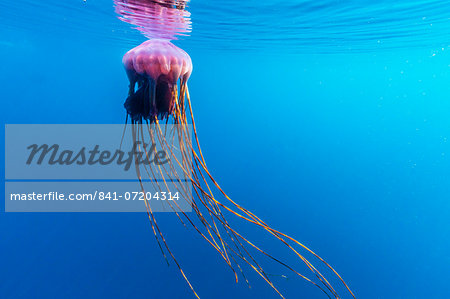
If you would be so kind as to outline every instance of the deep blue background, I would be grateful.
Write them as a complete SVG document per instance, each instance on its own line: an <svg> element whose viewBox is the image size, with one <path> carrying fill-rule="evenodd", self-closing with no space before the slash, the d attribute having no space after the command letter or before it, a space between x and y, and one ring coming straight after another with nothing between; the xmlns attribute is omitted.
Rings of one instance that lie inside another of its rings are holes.
<svg viewBox="0 0 450 299"><path fill-rule="evenodd" d="M277 228L294 236L321 255L336 268L359 298L448 298L450 291L450 189L450 91L449 48L392 49L368 53L314 54L298 54L269 51L223 51L183 45L182 41L176 43L188 51L194 63L194 71L189 84L199 135L208 165L225 190L237 201ZM91 297L129 298L192 298L190 291L174 265L167 267L158 249L145 214L131 213L4 213L3 206L0 213L0 297L46 298ZM122 123L126 114L122 106L127 90L127 79L121 64L121 56L130 48L122 43L100 41L76 31L55 30L47 32L31 29L3 28L0 42L1 122L6 123ZM232 274L214 251L190 229L183 228L174 215L160 215L160 221L169 242L202 298L276 298L276 294L256 275L248 273L252 286L249 290L243 281L236 285ZM273 278L289 298L326 298L318 290L290 275L288 280ZM256 230L242 226L242 230L268 248L283 255L285 251ZM288 273L267 262L268 270L273 276ZM292 264L298 263L294 257L285 256Z"/></svg>

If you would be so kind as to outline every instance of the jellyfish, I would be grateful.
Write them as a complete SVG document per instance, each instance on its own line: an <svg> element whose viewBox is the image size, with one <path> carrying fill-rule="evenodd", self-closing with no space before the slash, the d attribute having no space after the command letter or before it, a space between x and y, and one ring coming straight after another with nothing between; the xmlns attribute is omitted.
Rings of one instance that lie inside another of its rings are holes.
<svg viewBox="0 0 450 299"><path fill-rule="evenodd" d="M162 177L164 181L152 180L153 187L160 190L164 189L169 179L177 181L188 180L191 187L191 193L179 183L177 189L189 199L189 203L192 207L192 213L173 210L183 225L192 227L220 256L223 261L231 270L237 283L239 277L243 277L244 281L249 284L242 265L246 265L260 276L279 296L284 297L260 262L260 258L264 257L277 263L293 274L311 283L330 298L342 298L315 263L321 263L336 276L351 296L356 297L338 273L323 259L310 249L292 237L272 227L247 209L232 199L220 186L208 167L201 149L196 126L187 83L193 68L190 56L167 39L150 39L127 52L122 59L129 81L129 90L124 105L128 119L131 122L133 141L143 141L147 138L160 143L170 155L172 164L167 166L143 165L135 161L135 166L141 189L146 190L142 178L147 175L151 178ZM282 244L303 263L312 275L307 276L268 252L247 237L227 217L235 217L248 224L256 226ZM164 234L160 228L151 206L146 199L145 204L153 232L164 258L173 260L195 296L199 299L199 295L170 248ZM175 124L175 129L168 136L164 128L164 124ZM306 253L317 262L314 263L305 257ZM173 153L175 148L181 151L181 156Z"/></svg>
<svg viewBox="0 0 450 299"><path fill-rule="evenodd" d="M177 91L177 81L180 85L183 92L187 86L187 81L192 71L192 63L188 54L167 40L159 39L153 39L145 42L127 52L123 58L123 63L130 83L129 88L129 95L124 105L130 118L134 122L138 122L142 119L148 120L152 123L157 119L168 119L169 116L174 114ZM137 90L135 90L137 83Z"/></svg>

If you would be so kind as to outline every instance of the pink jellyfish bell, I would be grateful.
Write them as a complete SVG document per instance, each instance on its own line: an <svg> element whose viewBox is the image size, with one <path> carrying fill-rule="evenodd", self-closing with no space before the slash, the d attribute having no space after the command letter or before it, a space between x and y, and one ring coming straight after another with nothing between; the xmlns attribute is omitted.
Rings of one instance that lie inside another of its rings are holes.
<svg viewBox="0 0 450 299"><path fill-rule="evenodd" d="M168 118L172 113L179 95L182 95L186 89L186 85L192 71L192 62L190 56L183 50L179 48L167 40L159 39L146 40L145 42L129 51L124 55L123 60L127 75L130 82L129 89L129 94L124 105L128 114L133 122L139 122L143 120L148 120L152 123L156 118L163 119ZM180 92L178 92L178 83L180 87Z"/></svg>

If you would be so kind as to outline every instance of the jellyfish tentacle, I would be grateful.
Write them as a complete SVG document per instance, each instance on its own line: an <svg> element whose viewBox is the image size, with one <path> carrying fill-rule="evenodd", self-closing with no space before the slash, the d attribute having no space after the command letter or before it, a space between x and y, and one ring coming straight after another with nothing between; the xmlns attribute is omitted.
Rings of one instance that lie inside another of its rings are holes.
<svg viewBox="0 0 450 299"><path fill-rule="evenodd" d="M282 298L284 298L283 296L269 279L266 274L257 269L262 267L258 266L258 268L257 268L244 257L240 255L241 259L242 259L259 274ZM202 188L198 186L202 191L202 193L207 194ZM208 205L204 203L204 205L207 209L208 207ZM195 225L192 226L196 227ZM226 242L225 244L227 245Z"/></svg>
<svg viewBox="0 0 450 299"><path fill-rule="evenodd" d="M228 262L230 262L225 245L224 246L224 241L216 224L212 215L212 213L216 214L216 215L220 214L220 210L218 211L217 212L218 206L216 205L212 205L211 207L213 211L212 212L209 208L209 213L217 234L222 244L222 248L224 249L224 253L226 254L228 258ZM175 107L176 111L182 111L179 108L177 99L175 99ZM192 173L196 180L198 181L198 178L195 172ZM180 98L182 101L183 92L181 92ZM238 263L237 265L241 272L242 272L242 270L239 265ZM209 192L212 196L212 191L210 190L208 185ZM184 84L180 84L182 89ZM236 277L236 282L238 279L236 275ZM235 244L238 249L240 248ZM245 280L248 282L244 275ZM182 140L181 136L179 140ZM181 152L186 152L187 154L187 151L183 151ZM228 230L224 230L227 232L228 234ZM183 130L181 133L183 134ZM182 144L180 147L183 146Z"/></svg>
<svg viewBox="0 0 450 299"><path fill-rule="evenodd" d="M128 118L129 116L127 112L126 117L124 127L122 134L121 141L120 140L119 150L121 150L123 143L123 141L125 136L128 120Z"/></svg>
<svg viewBox="0 0 450 299"><path fill-rule="evenodd" d="M261 249L257 246L241 235L236 231L230 227L227 227L231 230L238 236L251 246L259 251L265 255L269 257L275 261L286 267L290 270L292 271L299 276L311 283L320 288L324 293L328 295L321 287L308 278L294 270L294 269L290 267L286 264L277 259L263 250ZM226 207L222 204L220 205L223 206L228 209L230 208ZM244 247L243 247L244 249L246 248Z"/></svg>
<svg viewBox="0 0 450 299"><path fill-rule="evenodd" d="M253 257L249 254L249 255L256 264L257 264ZM210 197L212 197L208 194L206 194L206 192L202 190L202 192L209 196ZM205 206L209 209L208 207L209 206L205 204ZM264 272L264 274L266 277L267 278L268 278L266 274ZM258 264L258 266L262 271L262 269ZM193 172L194 175L197 175L195 174L197 173ZM201 170L199 173L201 174ZM242 246L244 249L246 248ZM198 188L202 189L201 187ZM246 251L247 253L249 252L247 251ZM216 212L215 214L217 214ZM201 198L200 199L201 201ZM223 215L222 216L223 218Z"/></svg>
<svg viewBox="0 0 450 299"><path fill-rule="evenodd" d="M129 80L129 89L128 96L132 96L130 95L134 94L135 90L136 80L133 78Z"/></svg>
<svg viewBox="0 0 450 299"><path fill-rule="evenodd" d="M208 195L210 194L206 194L206 192L202 191L207 195ZM201 170L199 169L200 174L201 172Z"/></svg>
<svg viewBox="0 0 450 299"><path fill-rule="evenodd" d="M168 266L170 264L169 263L164 251L161 245L160 241L156 232L154 223L153 223L152 219L149 214L149 210L147 198L145 195L145 204L147 212L154 235L158 245L165 260ZM146 194L144 191L143 185L141 179L140 171L137 162L136 157L135 161L135 165L136 171L139 181L139 182L144 193L144 195ZM135 122L132 123L132 127L133 143L135 144L137 143L135 129Z"/></svg>
<svg viewBox="0 0 450 299"><path fill-rule="evenodd" d="M214 222L215 228L215 233L219 238L224 248L224 243L223 238L220 236L220 232ZM207 223L207 222L203 217L202 215L202 219L201 219L203 223ZM227 259L227 263L230 263L229 258ZM208 211L211 213L211 210ZM161 139L160 141L162 142ZM218 247L217 243L216 244Z"/></svg>
<svg viewBox="0 0 450 299"><path fill-rule="evenodd" d="M169 189L169 181L174 183L175 189L187 199L187 203L191 205L195 216L189 216L182 210L177 202L168 202L170 208L176 215L184 227L192 226L219 254L232 271L237 283L238 279L238 271L242 274L246 283L250 285L239 263L246 264L261 277L279 295L284 298L262 266L257 258L261 255L275 262L318 288L329 297L341 298L335 288L315 266L324 264L343 284L348 292L355 298L355 296L339 274L322 258L297 240L273 228L253 213L236 202L225 193L208 168L199 141L187 81L192 71L192 63L187 53L167 41L161 40L150 40L130 51L124 57L124 64L130 81L129 94L124 105L133 125L134 141L142 139L142 146L146 152L145 161L150 162L145 136L141 120L145 119L151 142L159 141L165 153L170 152L170 162L165 165L154 165L143 163L145 172L151 178L161 177L161 180L151 181L155 190ZM310 272L310 278L302 274L291 266L266 251L237 230L235 226L228 222L225 214L230 214L267 232L269 236L277 239L293 253ZM145 204L152 228L164 255L166 250L174 261L192 291L198 296L168 245L158 225L154 212L146 198ZM144 192L141 171L136 169L141 188ZM188 190L182 182L188 181L193 189ZM174 155L173 150L181 152L178 158ZM168 130L169 121L176 126ZM191 121L194 140L191 140L192 134L189 124ZM140 128L136 132L135 124L141 124ZM308 260L311 254L314 260ZM138 169L140 164L135 162ZM137 89L133 87L137 83ZM166 126L162 129L164 122Z"/></svg>
<svg viewBox="0 0 450 299"><path fill-rule="evenodd" d="M168 245L158 225L150 204L149 205L146 196L144 196L146 205L147 213L150 219L150 216L153 224L154 222L154 226L158 232L164 244L166 249L177 266L183 277L188 284L191 290L198 299L200 299L186 275L182 269L179 263L173 254ZM142 192L145 194L145 190L143 184L142 179L139 168L139 164L137 158L135 158L135 166ZM133 140L136 140L136 130L137 129L133 128Z"/></svg>
<svg viewBox="0 0 450 299"><path fill-rule="evenodd" d="M261 252L268 256L274 260L285 266L295 273L303 278L309 282L313 284L320 289L329 297L329 295L318 285L306 277L297 272L293 269L288 266L284 263L278 260L272 256L268 254L259 248L237 233L237 232L233 231L237 234L251 245L257 249ZM209 196L201 187L198 187L198 189L201 189L203 193ZM259 273L257 274L264 275L267 279L267 275L264 274L259 271L256 271ZM239 254L235 253L243 259L248 263L248 261L243 257ZM230 229L232 228L230 227L229 227ZM254 269L257 270L256 268Z"/></svg>
<svg viewBox="0 0 450 299"><path fill-rule="evenodd" d="M202 170L198 169L199 173L202 175L201 171ZM204 193L210 197L212 197L208 194L206 194L205 190L204 192L203 190ZM264 272L264 274L267 278L267 274L266 276ZM244 249L246 248L244 247L243 247ZM194 174L195 176L195 171ZM250 253L249 255L251 256ZM252 258L254 261L253 257ZM261 266L260 268L262 269ZM197 165L198 167L198 164ZM223 215L222 216L223 218ZM256 264L256 261L255 262Z"/></svg>
<svg viewBox="0 0 450 299"><path fill-rule="evenodd" d="M317 277L332 294L338 298L338 297L335 291L329 283L324 277L312 264L285 241L280 237L275 235L275 233L271 231L271 228L255 219L252 219L245 217L219 202L214 198L214 199L218 204L234 214L239 217L249 222L257 225L263 228L268 231L275 236L286 245L299 256L299 257L313 273L315 273ZM246 210L237 206L241 211L253 218L253 216ZM198 159L199 163L202 162Z"/></svg>
<svg viewBox="0 0 450 299"><path fill-rule="evenodd" d="M295 271L296 270L290 269L295 272L296 272L297 275L299 275L316 286L319 287L326 295L326 292L319 286L315 283L311 281L311 280L307 278ZM264 252L263 251L254 245L244 238L248 243L256 248L262 252ZM210 195L205 192L207 191L202 190L202 189L201 187L197 186L200 190L201 189L203 193L208 196ZM285 264L272 257L266 253L264 253L280 263L285 265ZM259 273L257 274L264 275L261 272L257 271ZM248 262L244 257L243 259L248 263ZM253 269L257 270L256 268Z"/></svg>
<svg viewBox="0 0 450 299"><path fill-rule="evenodd" d="M284 243L282 239L279 238L280 235L285 237L293 242L297 244L312 254L328 267L339 279L343 284L352 296L353 298L357 298L356 297L342 278L333 267L326 262L326 261L303 244L299 242L293 238L270 227L253 214L233 201L228 196L220 187L210 173L206 166L204 157L201 150L196 128L189 94L188 90L186 85L186 95L187 103L192 121L193 130L195 138L201 159L200 164L202 164L203 168L210 178L214 184L227 199L240 210L255 220L254 224L259 224L274 235ZM323 280L324 284L330 291L334 295L338 297L336 292L331 285L319 271L310 263L289 245L287 245L306 263L309 268L319 276L319 280Z"/></svg>
<svg viewBox="0 0 450 299"><path fill-rule="evenodd" d="M191 224L195 227L202 236L203 237L221 254L226 261L225 255L224 257L223 254L217 244L218 243L214 244L202 233L201 233L189 217L183 212L182 212L186 217ZM164 175L161 169L160 168L160 173L163 177ZM214 240L208 228L207 227L209 234L210 234L212 239ZM155 123L156 124L158 124L158 120L156 118ZM207 221L202 221L205 223L207 223ZM167 188L168 188L167 184L166 187ZM177 207L179 208L178 204ZM177 216L179 216L178 213ZM228 264L230 264L229 261ZM182 222L181 218L180 219ZM164 181L164 178L163 179Z"/></svg>
<svg viewBox="0 0 450 299"><path fill-rule="evenodd" d="M231 262L230 262L228 257L225 255L224 254L217 243L215 239L212 235L210 230L207 226L208 222L202 217L202 221L205 226L207 231L211 238L212 242L208 239L207 239L215 249L219 252L230 267L232 268L233 272L235 272L233 268L231 266ZM198 229L193 223L187 215L185 215L186 217L195 228L206 238ZM156 120L155 123L159 130L159 133L162 133L161 129L160 129L158 120ZM164 144L161 138L160 137L162 136L159 136L161 144ZM219 234L219 238L222 242L223 245L223 241L220 236L220 232ZM211 225L210 228L213 228Z"/></svg>
<svg viewBox="0 0 450 299"><path fill-rule="evenodd" d="M148 79L149 83L149 94L150 106L150 110L149 117L153 118L154 115L157 115L156 100L156 80L154 80L151 78Z"/></svg>

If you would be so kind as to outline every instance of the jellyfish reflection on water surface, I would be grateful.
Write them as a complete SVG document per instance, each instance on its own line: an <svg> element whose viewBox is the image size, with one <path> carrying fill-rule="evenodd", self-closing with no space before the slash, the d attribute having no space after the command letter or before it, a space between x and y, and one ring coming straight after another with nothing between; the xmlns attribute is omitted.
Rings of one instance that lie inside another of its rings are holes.
<svg viewBox="0 0 450 299"><path fill-rule="evenodd" d="M200 147L187 83L192 71L192 62L188 54L170 42L177 29L183 32L189 31L190 23L186 17L185 4L178 1L170 1L160 2L115 0L116 11L121 15L121 19L137 26L139 30L151 39L132 49L123 56L123 63L130 83L128 96L124 105L131 123L134 143L141 141L145 148L145 136L160 143L169 154L173 153L174 145L164 129L164 124L175 124L173 135L177 136L176 147L181 153L181 158L171 154L171 165L166 167L147 165L142 169L136 159L136 170L143 192L144 188L142 180L144 173L151 178L163 177L162 183L155 179L153 185L159 190L163 189L167 179L178 181L186 178L192 186L192 196L181 184L176 189L189 196L193 214L174 210L179 220L185 225L190 225L207 243L213 247L232 271L237 283L239 274L249 283L241 266L245 264L253 270L274 289L277 294L284 298L258 260L256 255L263 256L274 261L292 273L308 281L322 291L330 298L342 298L325 276L299 250L303 250L328 268L343 284L346 290L351 296L355 297L347 285L335 270L324 260L304 245L293 238L271 227L257 216L234 201L225 193L212 175L207 166ZM274 257L243 235L238 228L228 222L226 216L236 217L246 222L255 225L285 245L313 274L314 279L305 276L278 258ZM154 213L146 200L146 206L152 229L159 246L165 258L167 253L177 266L195 296L199 297L169 246L158 224ZM171 22L164 23L164 16L172 17ZM191 141L189 125L192 125L193 139ZM179 19L173 16L185 16ZM176 19L182 23L172 22Z"/></svg>

